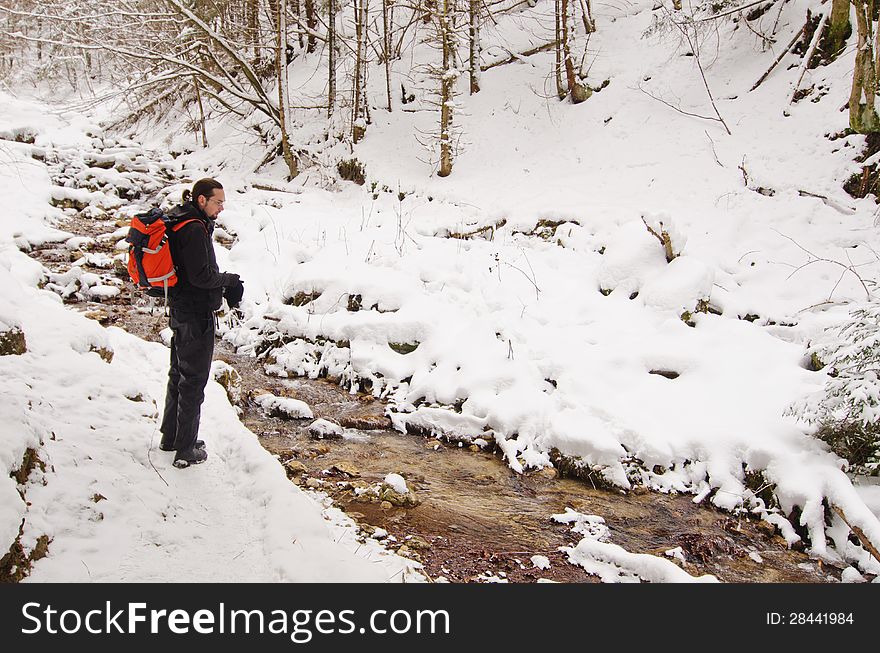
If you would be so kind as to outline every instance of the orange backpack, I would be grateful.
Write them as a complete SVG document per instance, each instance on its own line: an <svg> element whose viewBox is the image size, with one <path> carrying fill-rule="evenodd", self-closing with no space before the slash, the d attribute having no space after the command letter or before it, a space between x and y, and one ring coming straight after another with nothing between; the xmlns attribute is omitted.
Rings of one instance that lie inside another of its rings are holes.
<svg viewBox="0 0 880 653"><path fill-rule="evenodd" d="M126 240L129 244L128 271L131 279L137 287L144 290L151 296L165 296L167 302L168 288L175 286L177 282L176 270L172 258L166 230L166 218L160 209L154 208L148 212L136 215L132 220ZM172 227L172 231L176 231L197 218L181 221Z"/></svg>

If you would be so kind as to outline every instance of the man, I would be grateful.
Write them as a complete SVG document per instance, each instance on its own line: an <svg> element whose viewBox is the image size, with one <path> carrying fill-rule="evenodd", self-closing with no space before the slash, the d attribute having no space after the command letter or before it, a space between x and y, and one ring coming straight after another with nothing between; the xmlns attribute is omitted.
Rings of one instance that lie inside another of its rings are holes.
<svg viewBox="0 0 880 653"><path fill-rule="evenodd" d="M164 451L176 451L173 466L181 468L204 462L207 456L203 441L197 438L204 391L210 372L214 343L215 311L220 308L224 294L231 304L237 304L243 293L243 285L237 273L219 273L211 238L214 228L214 221L224 208L225 193L221 184L214 179L206 178L196 182L191 191L184 191L182 204L167 213L166 227L177 276L177 284L169 289L170 324L173 334L171 341L171 359L164 412L160 430L162 434L160 448Z"/></svg>

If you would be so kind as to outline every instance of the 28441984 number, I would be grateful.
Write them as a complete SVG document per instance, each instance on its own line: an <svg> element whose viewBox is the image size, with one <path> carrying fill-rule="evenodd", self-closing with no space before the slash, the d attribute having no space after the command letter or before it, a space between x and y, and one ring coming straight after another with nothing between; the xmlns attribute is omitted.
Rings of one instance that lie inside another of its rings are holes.
<svg viewBox="0 0 880 653"><path fill-rule="evenodd" d="M788 625L819 624L828 625L843 624L853 624L853 617L852 613L789 613L788 618Z"/></svg>

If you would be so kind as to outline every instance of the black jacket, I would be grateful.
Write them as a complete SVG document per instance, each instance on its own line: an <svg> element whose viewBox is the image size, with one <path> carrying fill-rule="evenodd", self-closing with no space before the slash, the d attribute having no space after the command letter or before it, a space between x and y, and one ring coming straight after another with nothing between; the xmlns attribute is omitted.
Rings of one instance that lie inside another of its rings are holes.
<svg viewBox="0 0 880 653"><path fill-rule="evenodd" d="M169 289L169 303L172 309L189 312L211 312L221 308L223 287L234 284L237 276L227 273L220 273L216 260L212 239L214 221L206 216L192 201L177 206L166 214L166 229L177 276L177 284ZM176 231L173 228L181 222L196 218Z"/></svg>

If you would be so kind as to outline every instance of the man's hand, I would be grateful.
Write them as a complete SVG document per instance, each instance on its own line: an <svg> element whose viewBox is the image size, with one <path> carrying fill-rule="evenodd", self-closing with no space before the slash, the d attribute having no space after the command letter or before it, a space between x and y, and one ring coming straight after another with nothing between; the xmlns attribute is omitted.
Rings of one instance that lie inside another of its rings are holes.
<svg viewBox="0 0 880 653"><path fill-rule="evenodd" d="M243 282L237 274L231 273L225 273L235 278L234 285L223 286L223 294L230 308L236 308L240 303L244 293Z"/></svg>
<svg viewBox="0 0 880 653"><path fill-rule="evenodd" d="M240 282L240 278L238 274L226 272L222 274L223 280L222 284L224 288L232 286L237 286Z"/></svg>

